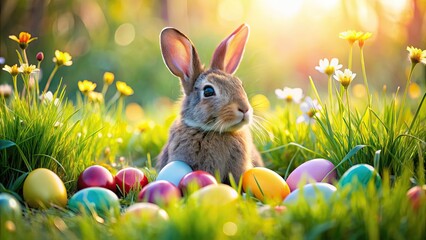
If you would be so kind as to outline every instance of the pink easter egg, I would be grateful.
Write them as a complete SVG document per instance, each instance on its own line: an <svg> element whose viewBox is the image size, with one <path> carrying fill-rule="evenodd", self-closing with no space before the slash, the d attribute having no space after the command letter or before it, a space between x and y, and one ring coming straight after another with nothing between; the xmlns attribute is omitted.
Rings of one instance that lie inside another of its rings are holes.
<svg viewBox="0 0 426 240"><path fill-rule="evenodd" d="M286 181L292 192L297 188L302 180L306 184L314 182L323 182L332 183L336 179L337 171L333 168L335 168L334 164L327 160L318 158L319 159L314 159L307 161L296 168L288 177ZM327 176L326 180L324 178Z"/></svg>

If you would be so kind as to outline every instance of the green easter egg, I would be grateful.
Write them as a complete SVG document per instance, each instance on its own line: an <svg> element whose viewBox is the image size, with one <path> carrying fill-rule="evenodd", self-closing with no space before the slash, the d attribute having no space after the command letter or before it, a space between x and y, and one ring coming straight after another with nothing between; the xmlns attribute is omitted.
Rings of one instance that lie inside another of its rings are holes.
<svg viewBox="0 0 426 240"><path fill-rule="evenodd" d="M15 221L21 219L22 215L22 211L20 203L17 201L15 197L10 194L6 193L0 193L0 221L2 224L9 220L11 221Z"/></svg>
<svg viewBox="0 0 426 240"><path fill-rule="evenodd" d="M98 215L103 216L113 215L119 213L120 206L118 196L113 192L105 188L97 187L90 187L81 190L72 196L68 202L68 206L71 210L76 211L84 211L87 213L93 213L94 210Z"/></svg>
<svg viewBox="0 0 426 240"><path fill-rule="evenodd" d="M360 187L366 189L371 179L372 180L373 180L376 188L378 191L381 187L381 178L379 174L377 172L371 165L365 164L358 164L353 166L346 171L341 178L338 183L338 188L342 188L345 187L350 186L354 189L358 189Z"/></svg>

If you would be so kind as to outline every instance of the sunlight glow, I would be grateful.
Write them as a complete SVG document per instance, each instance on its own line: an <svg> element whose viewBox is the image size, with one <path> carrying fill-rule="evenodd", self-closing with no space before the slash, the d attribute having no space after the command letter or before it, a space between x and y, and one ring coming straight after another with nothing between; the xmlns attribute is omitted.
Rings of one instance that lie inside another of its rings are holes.
<svg viewBox="0 0 426 240"><path fill-rule="evenodd" d="M296 16L300 11L302 7L304 1L302 0L296 0L298 1L290 0L266 0L262 2L263 6L267 9L264 9L271 14L273 17L280 18L285 17L290 18Z"/></svg>
<svg viewBox="0 0 426 240"><path fill-rule="evenodd" d="M244 12L243 7L241 2L232 0L222 0L219 5L218 8L218 14L220 18L225 20L228 21L236 21L242 19Z"/></svg>
<svg viewBox="0 0 426 240"><path fill-rule="evenodd" d="M408 0L380 0L380 2L382 5L383 9L387 12L388 12L389 16L392 20L397 21L406 10L406 9L408 6Z"/></svg>
<svg viewBox="0 0 426 240"><path fill-rule="evenodd" d="M115 32L115 40L116 44L123 46L126 46L133 42L135 38L135 29L133 25L129 23L125 23L121 25L120 25Z"/></svg>
<svg viewBox="0 0 426 240"><path fill-rule="evenodd" d="M339 0L323 0L321 1L314 1L314 3L318 3L319 6L326 10L331 10L335 8L337 6L339 2Z"/></svg>

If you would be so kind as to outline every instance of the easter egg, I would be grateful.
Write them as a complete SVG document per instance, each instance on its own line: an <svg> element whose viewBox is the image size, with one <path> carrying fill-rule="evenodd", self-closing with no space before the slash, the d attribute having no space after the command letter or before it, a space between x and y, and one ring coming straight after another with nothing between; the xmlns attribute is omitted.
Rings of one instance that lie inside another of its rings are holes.
<svg viewBox="0 0 426 240"><path fill-rule="evenodd" d="M117 186L119 192L125 196L132 190L135 191L139 191L145 186L148 184L148 180L144 173L140 170L136 168L130 167L122 169L118 171L115 177L115 182Z"/></svg>
<svg viewBox="0 0 426 240"><path fill-rule="evenodd" d="M7 221L15 221L21 219L22 215L22 209L20 204L13 195L6 193L0 193L0 222L2 225Z"/></svg>
<svg viewBox="0 0 426 240"><path fill-rule="evenodd" d="M166 221L170 218L169 217L166 211L161 208L157 205L152 203L144 202L140 202L132 205L128 207L122 216L122 218L127 219L134 218L138 220L138 221L142 220L159 222L157 221Z"/></svg>
<svg viewBox="0 0 426 240"><path fill-rule="evenodd" d="M351 191L357 189L360 187L366 189L370 180L373 180L377 191L381 186L381 180L380 176L371 165L365 164L357 164L348 169L341 177L338 183L338 187L341 188L347 186L351 186Z"/></svg>
<svg viewBox="0 0 426 240"><path fill-rule="evenodd" d="M85 169L80 175L78 179L77 186L79 190L90 187L101 187L106 188L114 192L116 191L116 187L115 180L113 176L109 170L102 166L98 165L94 165Z"/></svg>
<svg viewBox="0 0 426 240"><path fill-rule="evenodd" d="M81 190L76 193L69 199L68 206L71 210L78 212L84 212L89 214L95 212L101 216L107 216L116 214L120 209L120 205L119 200L116 194L110 190L105 188L97 187L89 187Z"/></svg>
<svg viewBox="0 0 426 240"><path fill-rule="evenodd" d="M52 205L56 205L64 208L67 203L67 192L63 182L54 172L48 169L44 168L38 168L29 173L24 182L23 189L23 196L25 201L30 207L37 208L48 208Z"/></svg>
<svg viewBox="0 0 426 240"><path fill-rule="evenodd" d="M271 205L276 205L282 202L282 201L290 192L289 187L284 179L280 175L273 171L269 169L262 167L255 167L248 170L243 174L242 179L242 185L245 192L248 193L248 192L252 193L255 197L263 202L273 204Z"/></svg>
<svg viewBox="0 0 426 240"><path fill-rule="evenodd" d="M336 178L337 173L335 167L333 163L325 159L313 159L303 163L291 172L286 181L289 186L291 191L293 191L299 187L299 184L305 184L315 182L325 182L332 183ZM327 176L326 180L324 178Z"/></svg>
<svg viewBox="0 0 426 240"><path fill-rule="evenodd" d="M222 184L213 184L205 187L191 194L188 201L193 202L198 205L203 206L212 207L214 206L219 207L226 206L233 203L238 199L239 195L237 191L228 185Z"/></svg>
<svg viewBox="0 0 426 240"><path fill-rule="evenodd" d="M143 188L140 192L138 196L138 201L154 203L160 205L168 205L180 199L181 197L181 192L176 186L169 182L164 180L159 180L150 183Z"/></svg>
<svg viewBox="0 0 426 240"><path fill-rule="evenodd" d="M158 174L156 180L165 180L170 182L176 186L177 187L178 186L180 181L184 176L192 171L191 167L186 163L182 161L172 161L162 168Z"/></svg>
<svg viewBox="0 0 426 240"><path fill-rule="evenodd" d="M200 188L213 184L217 184L217 182L215 178L209 173L204 171L198 170L197 171L191 172L187 174L183 177L179 183L178 187L182 192L184 194L192 193Z"/></svg>
<svg viewBox="0 0 426 240"><path fill-rule="evenodd" d="M336 191L336 187L330 184L326 183L311 183L303 186L290 193L286 198L283 203L286 204L293 204L297 202L301 198L305 199L308 203L310 205L314 204L322 198L327 202L329 202L332 196Z"/></svg>
<svg viewBox="0 0 426 240"><path fill-rule="evenodd" d="M426 204L426 185L422 185L424 186L415 186L409 189L407 193L407 196L414 209L419 209L421 205L422 204Z"/></svg>

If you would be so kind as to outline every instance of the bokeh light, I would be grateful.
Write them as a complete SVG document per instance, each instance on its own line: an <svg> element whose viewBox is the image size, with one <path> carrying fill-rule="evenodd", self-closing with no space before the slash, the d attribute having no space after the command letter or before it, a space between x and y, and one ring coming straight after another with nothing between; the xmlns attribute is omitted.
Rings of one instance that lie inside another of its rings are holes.
<svg viewBox="0 0 426 240"><path fill-rule="evenodd" d="M336 57L345 69L348 64L349 47L347 43L338 37L339 33L350 29L373 32L373 37L367 40L364 49L367 73L371 90L380 90L385 83L392 93L399 87L404 88L406 80L406 70L410 68L405 48L410 45L426 50L426 1L414 0L237 0L206 1L202 0L161 0L157 1L143 0L105 0L47 1L43 5L34 0L24 1L6 0L1 2L0 56L9 65L17 61L14 42L8 39L8 35L16 35L21 31L27 31L38 38L27 51L31 60L38 51L44 51L46 58L42 65L45 72L53 68L53 63L48 61L56 49L69 52L73 56L74 64L70 68L60 70L57 77L62 78L67 87L67 94L72 100L77 90L76 82L83 79L90 79L100 84L103 71L113 71L117 78L127 82L136 92L128 99L144 107L155 103L158 98L166 97L174 101L178 100L181 94L179 82L165 67L160 52L158 38L160 31L167 26L175 27L191 38L203 62L208 67L215 47L238 26L243 23L250 24L251 31L244 57L236 74L243 82L249 97L259 94L266 96L272 105L279 101L274 94L275 88L300 87L308 96L310 91L309 76L313 79L321 95L327 95L327 79L315 69L319 59ZM352 71L356 73L360 81L362 75L359 52L359 48L354 48ZM425 66L421 65L422 70L415 71L413 78L422 88L425 83ZM0 71L0 84L11 82L6 72ZM48 72L39 83L44 87ZM56 87L59 81L55 80L52 88Z"/></svg>
<svg viewBox="0 0 426 240"><path fill-rule="evenodd" d="M118 45L122 46L126 46L133 42L135 38L135 29L133 25L129 23L125 23L121 25L120 25L115 32L115 41Z"/></svg>

